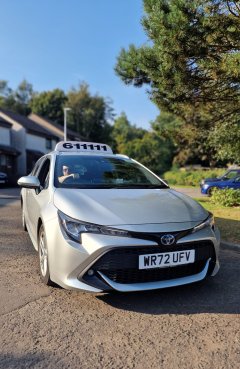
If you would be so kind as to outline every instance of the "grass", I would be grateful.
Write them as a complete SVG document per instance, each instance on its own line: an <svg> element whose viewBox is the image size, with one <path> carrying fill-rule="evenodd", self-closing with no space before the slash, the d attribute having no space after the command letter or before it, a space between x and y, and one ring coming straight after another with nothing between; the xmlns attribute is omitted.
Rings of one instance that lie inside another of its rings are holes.
<svg viewBox="0 0 240 369"><path fill-rule="evenodd" d="M211 203L209 198L198 198L194 200L196 200L205 208L209 211L213 213L215 218L216 223L221 233L221 237L224 241L236 243L240 244L240 207L225 207L217 205Z"/></svg>

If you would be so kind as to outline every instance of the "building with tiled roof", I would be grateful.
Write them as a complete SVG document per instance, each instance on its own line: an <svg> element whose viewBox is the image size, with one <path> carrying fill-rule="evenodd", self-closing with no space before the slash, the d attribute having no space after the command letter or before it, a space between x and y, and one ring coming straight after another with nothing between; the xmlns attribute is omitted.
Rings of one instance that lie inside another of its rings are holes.
<svg viewBox="0 0 240 369"><path fill-rule="evenodd" d="M60 139L58 140L63 140L64 138L63 126L52 121L45 117L43 117L35 113L32 113L27 117L36 123L40 126L50 131ZM72 129L67 128L67 139L73 141L78 140L76 141L84 140L84 138L75 131L71 130Z"/></svg>
<svg viewBox="0 0 240 369"><path fill-rule="evenodd" d="M16 180L20 176L28 174L31 171L34 164L40 157L53 149L59 140L59 137L51 131L43 127L27 117L14 112L3 109L0 109L0 171L6 171L12 182Z"/></svg>

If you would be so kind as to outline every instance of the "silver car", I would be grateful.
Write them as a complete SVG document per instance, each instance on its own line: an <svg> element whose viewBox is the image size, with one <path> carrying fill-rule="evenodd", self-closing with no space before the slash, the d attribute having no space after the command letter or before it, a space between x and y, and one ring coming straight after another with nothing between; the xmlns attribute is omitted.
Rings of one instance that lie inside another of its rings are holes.
<svg viewBox="0 0 240 369"><path fill-rule="evenodd" d="M22 187L21 198L23 228L28 231L35 249L38 250L41 278L45 284L49 285L53 282L65 288L98 292L115 290L123 292L149 290L182 285L202 280L208 276L214 276L219 270L218 256L220 240L220 236L212 215L193 199L172 189L161 179L141 164L123 155L114 155L110 147L102 143L72 142L59 142L54 151L40 158L30 175L19 179L18 184Z"/></svg>

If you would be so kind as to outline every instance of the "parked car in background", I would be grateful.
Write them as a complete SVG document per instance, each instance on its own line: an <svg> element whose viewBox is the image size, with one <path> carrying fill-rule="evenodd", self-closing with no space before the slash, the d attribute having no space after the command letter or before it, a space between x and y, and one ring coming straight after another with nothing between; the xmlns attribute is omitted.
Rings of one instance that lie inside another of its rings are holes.
<svg viewBox="0 0 240 369"><path fill-rule="evenodd" d="M220 177L214 178L207 178L201 181L200 188L201 186L201 192L202 194L206 194L210 196L214 188L223 189L229 188L234 189L240 189L240 168L238 169L231 169L229 170Z"/></svg>
<svg viewBox="0 0 240 369"><path fill-rule="evenodd" d="M6 185L8 182L8 177L6 173L4 172L0 172L0 185Z"/></svg>

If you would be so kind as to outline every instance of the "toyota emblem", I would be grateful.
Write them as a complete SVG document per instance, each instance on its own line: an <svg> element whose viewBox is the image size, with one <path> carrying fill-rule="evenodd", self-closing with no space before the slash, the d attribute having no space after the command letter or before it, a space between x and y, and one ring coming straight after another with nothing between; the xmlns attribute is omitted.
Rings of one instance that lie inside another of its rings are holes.
<svg viewBox="0 0 240 369"><path fill-rule="evenodd" d="M174 236L170 234L165 234L167 235L163 235L161 238L161 243L164 245L171 245L175 242L175 238Z"/></svg>

